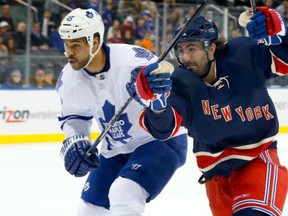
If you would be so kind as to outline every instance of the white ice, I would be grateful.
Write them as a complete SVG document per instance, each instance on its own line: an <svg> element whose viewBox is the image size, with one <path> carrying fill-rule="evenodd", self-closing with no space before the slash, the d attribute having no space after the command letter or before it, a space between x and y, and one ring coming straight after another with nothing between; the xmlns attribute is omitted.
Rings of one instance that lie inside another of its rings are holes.
<svg viewBox="0 0 288 216"><path fill-rule="evenodd" d="M75 216L79 198L85 178L76 178L69 175L64 168L63 163L59 157L59 151L61 143L39 143L35 144L0 145L0 216ZM197 168L195 163L195 159L191 152L191 144L190 146L187 163L181 168L176 173L163 191L157 198L147 205L143 216L211 216L206 197L204 186L197 183L200 173ZM279 146L279 155L283 165L288 166L288 134L283 134L278 136ZM288 203L286 203L283 214L283 216L288 215Z"/></svg>

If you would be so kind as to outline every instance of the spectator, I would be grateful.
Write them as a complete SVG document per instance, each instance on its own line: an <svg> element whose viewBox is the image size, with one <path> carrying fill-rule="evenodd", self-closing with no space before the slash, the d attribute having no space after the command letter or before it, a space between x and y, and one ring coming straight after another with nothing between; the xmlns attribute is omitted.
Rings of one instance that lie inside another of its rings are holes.
<svg viewBox="0 0 288 216"><path fill-rule="evenodd" d="M106 39L112 37L112 34L113 28L119 28L120 30L120 21L117 19L116 18L113 22L112 26L110 26L107 32ZM117 36L121 37L121 33L119 30L119 35Z"/></svg>
<svg viewBox="0 0 288 216"><path fill-rule="evenodd" d="M113 20L115 20L117 15L113 10L113 2L110 0L106 2L106 5L102 14L102 18L104 23L105 31L105 35L107 35L107 32L110 26L112 26L113 22Z"/></svg>
<svg viewBox="0 0 288 216"><path fill-rule="evenodd" d="M107 39L107 43L124 43L124 41L122 37L123 36L118 36L120 35L118 34L122 35L120 33L120 29L116 27L114 27L112 31L112 35L111 37Z"/></svg>
<svg viewBox="0 0 288 216"><path fill-rule="evenodd" d="M16 30L13 34L12 32L12 36L15 40L16 44L16 49L22 51L24 51L26 48L26 23L24 22L19 22L18 24L17 22Z"/></svg>
<svg viewBox="0 0 288 216"><path fill-rule="evenodd" d="M19 69L15 69L13 70L12 70L7 80L3 86L3 87L8 88L21 88L25 87L25 84L22 78L22 75L20 70Z"/></svg>
<svg viewBox="0 0 288 216"><path fill-rule="evenodd" d="M145 24L145 20L143 18L139 18L137 22L136 29L136 39L138 40L142 40L144 37L145 32L149 29L146 29Z"/></svg>
<svg viewBox="0 0 288 216"><path fill-rule="evenodd" d="M42 69L38 68L35 72L34 76L31 77L30 82L31 87L40 88L48 87L47 86L47 85L45 81L45 71Z"/></svg>
<svg viewBox="0 0 288 216"><path fill-rule="evenodd" d="M31 35L31 49L35 51L40 50L42 50L47 51L49 48L49 39L42 34L41 31L41 23L39 22L35 22L33 25L33 27Z"/></svg>
<svg viewBox="0 0 288 216"><path fill-rule="evenodd" d="M2 16L0 16L0 24L2 21L6 21L9 24L10 28L9 30L13 32L14 30L15 32L15 28L13 18L11 16L11 6L8 4L6 4L2 6Z"/></svg>
<svg viewBox="0 0 288 216"><path fill-rule="evenodd" d="M146 31L144 35L144 38L141 40L140 45L142 47L147 49L152 52L154 52L154 46L153 42L151 38L151 33L148 31Z"/></svg>
<svg viewBox="0 0 288 216"><path fill-rule="evenodd" d="M151 0L143 0L141 3L142 12L143 11L149 11L149 13L153 19L154 20L155 20L157 13L157 7L155 2Z"/></svg>
<svg viewBox="0 0 288 216"><path fill-rule="evenodd" d="M3 38L0 34L0 57L7 57L8 55L8 49L6 45L5 46Z"/></svg>
<svg viewBox="0 0 288 216"><path fill-rule="evenodd" d="M124 43L129 44L134 44L134 37L133 39L132 34L130 30L126 30L125 33L124 38L123 36Z"/></svg>
<svg viewBox="0 0 288 216"><path fill-rule="evenodd" d="M8 50L8 55L18 55L22 53L18 51L16 47L16 42L14 38L12 37L11 37L6 41L6 45Z"/></svg>
<svg viewBox="0 0 288 216"><path fill-rule="evenodd" d="M51 20L52 16L52 14L50 10L46 9L44 12L43 16L42 25L42 30L41 32L43 36L48 37L50 35L51 31L55 29L55 22L54 22Z"/></svg>
<svg viewBox="0 0 288 216"><path fill-rule="evenodd" d="M12 35L9 29L10 29L8 22L4 21L3 21L1 22L0 23L0 34L3 38L4 42L6 42Z"/></svg>
<svg viewBox="0 0 288 216"><path fill-rule="evenodd" d="M131 32L132 38L135 38L135 32L136 30L133 18L131 18L133 17L129 15L129 17L128 15L120 26L120 30L122 38L124 38L125 33L128 29Z"/></svg>
<svg viewBox="0 0 288 216"><path fill-rule="evenodd" d="M50 87L55 87L56 85L57 79L55 78L54 71L52 68L46 68L45 71L45 86Z"/></svg>
<svg viewBox="0 0 288 216"><path fill-rule="evenodd" d="M155 32L155 24L151 16L151 14L149 10L145 10L140 14L141 16L144 20L145 29L151 31L149 32L153 35L155 34L154 30Z"/></svg>

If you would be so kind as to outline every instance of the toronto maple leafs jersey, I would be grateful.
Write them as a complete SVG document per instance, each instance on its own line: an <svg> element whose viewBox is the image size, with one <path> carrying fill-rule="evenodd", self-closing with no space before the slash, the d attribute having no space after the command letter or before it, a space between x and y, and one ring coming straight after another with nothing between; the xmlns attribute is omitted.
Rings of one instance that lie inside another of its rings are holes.
<svg viewBox="0 0 288 216"><path fill-rule="evenodd" d="M173 86L166 110L160 114L155 114L147 109L141 115L140 121L143 128L150 131L153 136L163 140L172 135L180 124L188 128L188 134L194 139L193 151L197 159L198 166L205 176L223 175L228 177L232 170L252 160L267 148L276 148L276 136L278 132L278 120L275 108L266 88L266 80L272 77L288 74L288 41L286 36L280 45L267 47L247 37L242 37L228 42L225 50L216 60L216 71L217 81L212 85L208 85L196 74L182 67L177 67L172 75Z"/></svg>
<svg viewBox="0 0 288 216"><path fill-rule="evenodd" d="M107 45L103 45L106 52L106 64L100 73L91 73L85 69L77 71L73 70L69 62L63 69L58 81L57 88L61 101L62 107L61 113L58 118L60 122L62 130L67 138L77 134L90 135L90 130L93 117L97 122L101 131L107 124L115 114L125 103L129 97L129 95L126 90L126 85L130 80L132 70L139 66L150 64L156 61L157 57L147 50L137 46L122 44L111 44ZM124 111L116 122L112 126L103 140L101 152L105 157L111 157L120 154L130 153L137 147L155 139L147 132L142 129L139 125L139 114L143 107L133 100Z"/></svg>

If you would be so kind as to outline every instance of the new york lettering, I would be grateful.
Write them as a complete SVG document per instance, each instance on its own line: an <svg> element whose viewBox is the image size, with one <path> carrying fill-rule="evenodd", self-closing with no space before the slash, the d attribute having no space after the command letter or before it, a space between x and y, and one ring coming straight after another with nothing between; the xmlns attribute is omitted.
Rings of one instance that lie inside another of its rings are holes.
<svg viewBox="0 0 288 216"><path fill-rule="evenodd" d="M218 104L210 105L209 101L207 100L202 100L202 107L204 115L212 115L215 120L217 120L223 118L227 122L232 120L233 118L232 111L235 111L240 118L242 122L247 121L257 120L263 117L265 117L267 121L268 120L275 118L274 117L269 111L269 105L267 104L263 106L250 107L244 108L240 106L231 111L231 109L230 105L225 106L220 108Z"/></svg>

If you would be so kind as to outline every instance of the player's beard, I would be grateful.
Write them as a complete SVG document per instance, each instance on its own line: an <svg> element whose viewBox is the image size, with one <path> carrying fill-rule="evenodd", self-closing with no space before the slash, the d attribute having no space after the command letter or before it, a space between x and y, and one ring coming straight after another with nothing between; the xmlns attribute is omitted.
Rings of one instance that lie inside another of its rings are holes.
<svg viewBox="0 0 288 216"><path fill-rule="evenodd" d="M203 55L203 57L200 62L196 62L184 63L184 66L188 69L192 71L201 77L205 75L206 75L207 71L208 70L209 70L208 58L207 55Z"/></svg>
<svg viewBox="0 0 288 216"><path fill-rule="evenodd" d="M87 63L89 60L89 56L83 60L81 59L78 60L76 59L73 60L73 63L70 63L71 67L75 70L79 70L85 67Z"/></svg>

